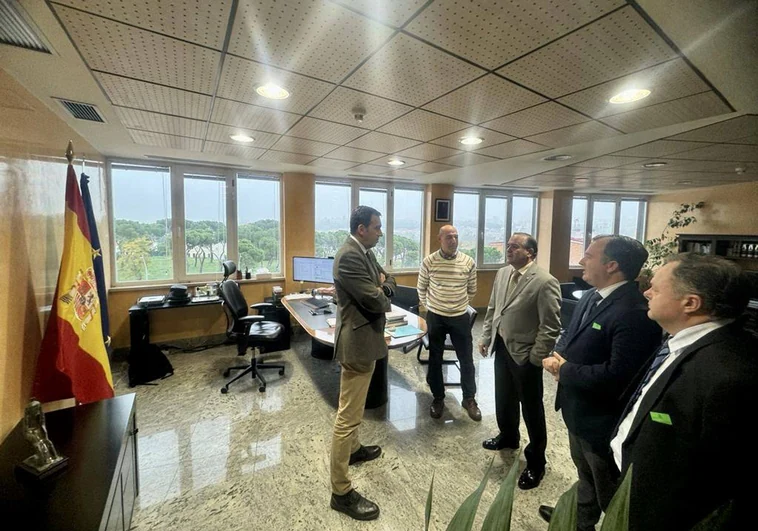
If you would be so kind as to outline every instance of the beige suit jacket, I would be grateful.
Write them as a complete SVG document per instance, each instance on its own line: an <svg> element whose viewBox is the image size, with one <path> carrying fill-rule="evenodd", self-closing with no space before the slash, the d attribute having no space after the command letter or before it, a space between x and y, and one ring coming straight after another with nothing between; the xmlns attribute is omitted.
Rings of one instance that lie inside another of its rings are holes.
<svg viewBox="0 0 758 531"><path fill-rule="evenodd" d="M557 279L533 263L506 299L506 290L515 268L509 265L499 270L495 279L483 326L482 342L491 350L495 333L500 333L509 353L518 364L522 365L529 361L533 364L541 367L541 361L550 354L560 333L560 302L561 298L560 285Z"/></svg>

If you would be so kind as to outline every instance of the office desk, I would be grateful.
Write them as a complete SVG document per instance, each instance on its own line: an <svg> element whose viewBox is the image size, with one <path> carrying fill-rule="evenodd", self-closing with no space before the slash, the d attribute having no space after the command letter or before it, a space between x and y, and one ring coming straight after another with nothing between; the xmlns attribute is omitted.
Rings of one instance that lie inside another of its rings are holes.
<svg viewBox="0 0 758 531"><path fill-rule="evenodd" d="M316 342L333 348L335 328L328 326L327 318L336 318L336 305L330 304L331 314L321 315L323 314L311 315L311 308L304 303L302 297L295 297L285 296L282 300L283 305L303 328ZM387 402L388 386L388 367L387 356L381 360L377 360L376 365L369 388L366 401L366 408L372 409L383 405ZM407 323L423 331L423 333L399 338L385 338L389 349L398 349L419 339L426 333L426 321L421 317L392 304L392 311L402 312L406 315Z"/></svg>

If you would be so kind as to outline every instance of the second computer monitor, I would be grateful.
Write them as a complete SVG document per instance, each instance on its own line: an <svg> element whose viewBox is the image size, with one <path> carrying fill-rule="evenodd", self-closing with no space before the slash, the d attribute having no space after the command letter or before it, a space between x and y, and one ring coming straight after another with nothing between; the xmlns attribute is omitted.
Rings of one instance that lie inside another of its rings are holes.
<svg viewBox="0 0 758 531"><path fill-rule="evenodd" d="M333 268L334 258L304 257L293 257L293 281L333 284Z"/></svg>

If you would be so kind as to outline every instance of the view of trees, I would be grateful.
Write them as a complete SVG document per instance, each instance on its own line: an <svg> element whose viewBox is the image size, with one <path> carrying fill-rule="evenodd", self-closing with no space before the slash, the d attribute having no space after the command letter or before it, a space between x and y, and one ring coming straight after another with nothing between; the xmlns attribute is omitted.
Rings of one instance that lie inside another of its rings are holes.
<svg viewBox="0 0 758 531"><path fill-rule="evenodd" d="M420 252L418 242L411 238L395 234L393 241L393 268L397 269L418 267L420 263ZM321 257L333 257L345 241L349 235L349 231L345 230L332 230L328 231L316 231L315 238L315 255ZM385 248L381 239L380 244L374 249L378 262L383 263Z"/></svg>

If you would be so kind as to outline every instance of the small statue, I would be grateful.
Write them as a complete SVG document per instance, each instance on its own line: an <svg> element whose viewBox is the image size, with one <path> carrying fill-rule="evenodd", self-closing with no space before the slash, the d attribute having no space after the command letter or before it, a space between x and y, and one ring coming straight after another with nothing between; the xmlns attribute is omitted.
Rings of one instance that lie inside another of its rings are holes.
<svg viewBox="0 0 758 531"><path fill-rule="evenodd" d="M65 464L67 458L59 455L53 444L48 437L44 416L41 403L33 397L26 407L23 422L24 435L34 448L35 453L23 461L22 468L38 477L46 475Z"/></svg>

